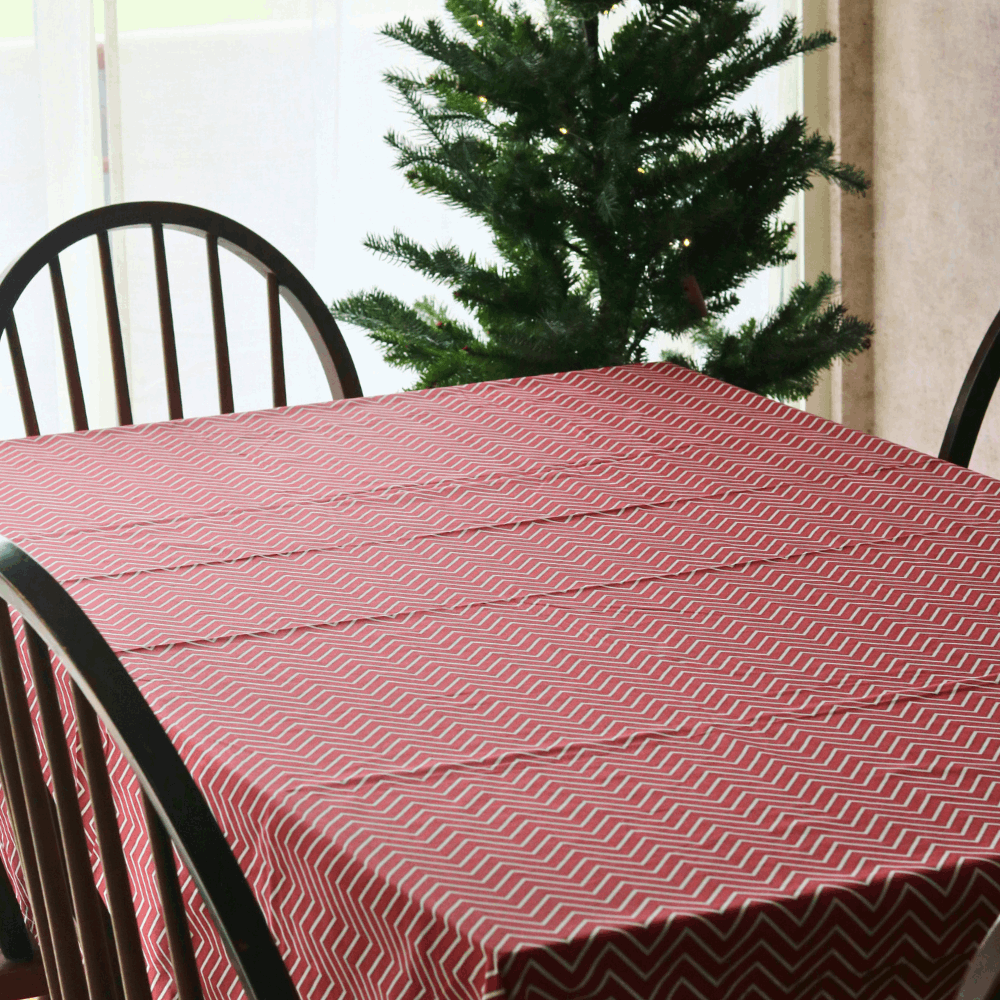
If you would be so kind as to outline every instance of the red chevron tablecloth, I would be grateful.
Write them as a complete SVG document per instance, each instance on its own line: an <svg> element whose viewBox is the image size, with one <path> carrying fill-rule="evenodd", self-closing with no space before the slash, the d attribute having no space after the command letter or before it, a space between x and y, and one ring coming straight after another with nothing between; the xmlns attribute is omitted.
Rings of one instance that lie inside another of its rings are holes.
<svg viewBox="0 0 1000 1000"><path fill-rule="evenodd" d="M55 573L107 635L189 763L248 873L304 998L553 1000L949 997L1000 905L1000 622L1000 483L669 365L654 364L0 443L0 527ZM195 917L210 997L238 995L200 915ZM151 893L142 856L134 857L137 893ZM164 947L148 909L141 911L151 948ZM138 814L120 790L126 836Z"/></svg>

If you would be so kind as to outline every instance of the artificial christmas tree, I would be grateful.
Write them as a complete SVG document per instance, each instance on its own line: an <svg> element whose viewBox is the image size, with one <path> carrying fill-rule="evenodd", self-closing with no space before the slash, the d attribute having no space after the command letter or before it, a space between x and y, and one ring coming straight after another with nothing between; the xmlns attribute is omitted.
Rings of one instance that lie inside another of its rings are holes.
<svg viewBox="0 0 1000 1000"><path fill-rule="evenodd" d="M776 315L729 333L720 319L738 301L737 290L753 273L795 258L787 249L794 228L777 217L788 196L808 187L815 175L862 195L868 184L859 170L833 160L834 146L794 115L770 130L757 112L738 113L731 104L760 73L835 41L827 31L803 37L794 18L785 16L776 31L753 34L757 10L742 0L629 0L633 13L602 46L599 25L611 6L573 0L546 0L544 17L534 18L518 5L481 0L446 0L457 34L431 19L422 29L406 18L382 33L437 61L429 75L386 74L421 130L420 141L387 135L410 184L482 220L492 232L498 263L482 263L453 245L426 249L397 230L390 239L370 235L365 246L440 282L475 316L477 330L428 298L411 306L379 290L356 294L333 303L334 316L369 330L391 364L417 370L417 388L642 361L652 335L692 333L705 352L699 361L676 354L672 359L758 392L791 399L808 393L823 368L866 347L872 328L830 301L835 285L828 276L797 288Z"/></svg>

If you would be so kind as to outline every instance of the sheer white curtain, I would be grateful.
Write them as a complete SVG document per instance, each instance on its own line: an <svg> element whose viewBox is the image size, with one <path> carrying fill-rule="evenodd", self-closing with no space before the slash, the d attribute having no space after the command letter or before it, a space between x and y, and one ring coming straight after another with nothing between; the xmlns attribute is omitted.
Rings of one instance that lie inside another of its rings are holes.
<svg viewBox="0 0 1000 1000"><path fill-rule="evenodd" d="M437 291L427 281L380 261L360 246L366 232L389 233L397 226L427 241L454 239L471 249L488 250L488 238L475 224L408 190L381 136L407 122L380 77L389 66L416 65L411 54L379 37L379 27L406 14L419 19L444 11L438 0L383 2L372 0L287 0L282 18L119 32L121 115L121 193L124 198L182 201L208 207L237 219L267 238L300 267L326 301L357 289L380 285L408 299ZM97 44L91 0L35 0L35 36L0 40L0 255L7 264L52 226L105 200L100 142ZM193 237L167 232L166 240L186 414L209 413L215 405L208 284L203 243ZM238 409L269 405L265 287L257 274L223 253L223 280ZM149 232L138 230L126 235L131 350L130 369L137 421L166 416ZM40 276L19 308L17 317L37 393L42 431L57 427L63 382L55 351L55 329L47 275ZM103 345L104 325L94 264L81 251L68 294L75 329L84 342ZM295 319L286 315L290 402L329 398L324 381ZM413 376L387 367L361 331L345 330L366 395L403 389ZM107 376L86 357L81 359L91 425L112 424ZM6 346L0 344L0 436L22 434Z"/></svg>
<svg viewBox="0 0 1000 1000"><path fill-rule="evenodd" d="M407 129L407 118L380 77L388 67L420 67L415 55L378 36L380 27L401 17L444 16L443 0L283 0L270 18L131 31L123 18L118 36L121 138L115 127L114 35L107 38L105 80L111 126L107 186L102 169L97 51L92 0L34 0L34 37L0 39L0 266L13 259L53 225L109 198L183 201L220 211L257 231L297 263L326 301L362 288L381 287L406 299L446 293L413 273L379 260L360 245L366 233L388 234L397 227L427 243L450 240L489 258L490 241L480 225L407 188L382 137L389 128ZM167 247L186 414L197 415L215 408L210 310L204 245L194 237L167 232ZM137 421L166 417L149 233L135 230L116 249L118 265L126 252L131 376ZM223 254L223 279L238 409L269 405L265 289L259 275ZM82 360L91 425L113 423L103 318L94 260L82 252L69 256L70 304L75 326L87 346ZM17 316L39 402L42 432L57 425L62 390L47 274L27 294ZM366 394L396 391L412 383L412 374L388 368L362 332L344 329ZM288 347L290 402L326 398L326 387L303 334ZM5 344L0 346L0 436L22 434ZM740 312L760 316L770 302L766 277L747 288ZM747 96L773 120L779 113L777 80L770 80ZM775 23L784 0L765 0L764 22ZM285 328L300 332L290 315Z"/></svg>
<svg viewBox="0 0 1000 1000"><path fill-rule="evenodd" d="M93 18L91 6L54 0L34 0L34 39L4 39L0 45L0 84L4 97L0 119L0 139L4 160L0 173L0 244L9 259L52 226L100 202L102 173L97 88L97 66L93 56ZM51 298L43 281L33 282L17 318L25 328L25 354L38 388L39 419L53 425L61 408L56 392ZM87 255L72 253L62 261L67 294L84 328L91 326L98 303L93 294L93 276ZM0 365L0 432L21 431L9 365ZM88 337L81 338L80 365L86 379L98 360ZM90 409L97 413L103 401L95 396Z"/></svg>

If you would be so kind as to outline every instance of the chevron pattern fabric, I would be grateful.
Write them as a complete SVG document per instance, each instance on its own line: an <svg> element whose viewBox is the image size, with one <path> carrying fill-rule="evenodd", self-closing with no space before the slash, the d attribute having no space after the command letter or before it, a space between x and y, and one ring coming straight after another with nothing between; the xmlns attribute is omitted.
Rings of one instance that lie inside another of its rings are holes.
<svg viewBox="0 0 1000 1000"><path fill-rule="evenodd" d="M377 1000L949 999L1000 905L1000 482L662 363L0 443L0 526L63 581L116 649L197 778L258 895L303 998ZM148 949L166 961L133 781L112 753L118 800ZM208 997L240 996L205 914L191 902Z"/></svg>

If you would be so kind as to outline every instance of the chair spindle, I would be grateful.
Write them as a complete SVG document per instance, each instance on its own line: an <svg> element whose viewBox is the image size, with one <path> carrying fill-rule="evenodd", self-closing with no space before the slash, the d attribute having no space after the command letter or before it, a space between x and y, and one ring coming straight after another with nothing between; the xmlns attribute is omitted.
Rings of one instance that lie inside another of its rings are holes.
<svg viewBox="0 0 1000 1000"><path fill-rule="evenodd" d="M129 880L98 720L94 710L75 683L71 682L75 712L103 870L125 1000L150 1000L151 995Z"/></svg>
<svg viewBox="0 0 1000 1000"><path fill-rule="evenodd" d="M88 425L76 353L73 338L65 289L59 258L56 256L49 262L49 266L56 312L57 323L73 422L74 430L87 430Z"/></svg>
<svg viewBox="0 0 1000 1000"><path fill-rule="evenodd" d="M277 274L268 271L267 278L269 328L272 380L272 397L274 407L287 405L280 312L279 285Z"/></svg>
<svg viewBox="0 0 1000 1000"><path fill-rule="evenodd" d="M21 413L26 437L38 436L39 429L20 341L13 313L8 318L7 327L8 343Z"/></svg>
<svg viewBox="0 0 1000 1000"><path fill-rule="evenodd" d="M234 408L230 361L225 320L217 235L207 232L206 239L216 360L220 413L232 413Z"/></svg>
<svg viewBox="0 0 1000 1000"><path fill-rule="evenodd" d="M28 657L33 679L54 794L58 821L87 982L91 1000L117 1000L115 977L105 935L100 902L93 878L93 871L65 731L64 723L47 647L33 629L26 625Z"/></svg>
<svg viewBox="0 0 1000 1000"><path fill-rule="evenodd" d="M179 1000L203 1000L203 996L181 890L177 874L172 845L160 818L143 792L142 798L151 850L156 870L162 910Z"/></svg>
<svg viewBox="0 0 1000 1000"><path fill-rule="evenodd" d="M15 839L28 894L29 903L34 914L39 947L45 972L50 1000L62 1000L53 944L49 931L44 898L30 828L13 737L8 726L0 724L0 767L4 796ZM12 658L19 671L19 663L7 606L0 601L0 664ZM0 683L0 710L6 718L8 714L7 701Z"/></svg>
<svg viewBox="0 0 1000 1000"><path fill-rule="evenodd" d="M120 319L108 232L104 230L97 234L112 364L112 370L119 425L129 425L133 423Z"/></svg>
<svg viewBox="0 0 1000 1000"><path fill-rule="evenodd" d="M180 419L183 415L179 375L173 322L162 224L153 222L151 226L153 240L156 277L167 394L169 419Z"/></svg>
<svg viewBox="0 0 1000 1000"><path fill-rule="evenodd" d="M16 757L16 765L26 809L28 830L18 832L19 844L31 841L38 874L55 967L52 971L46 964L46 975L51 987L56 980L62 995L70 1000L86 995L85 977L71 912L69 893L51 811L48 790L43 776L20 665L7 606L0 601L0 672Z"/></svg>

